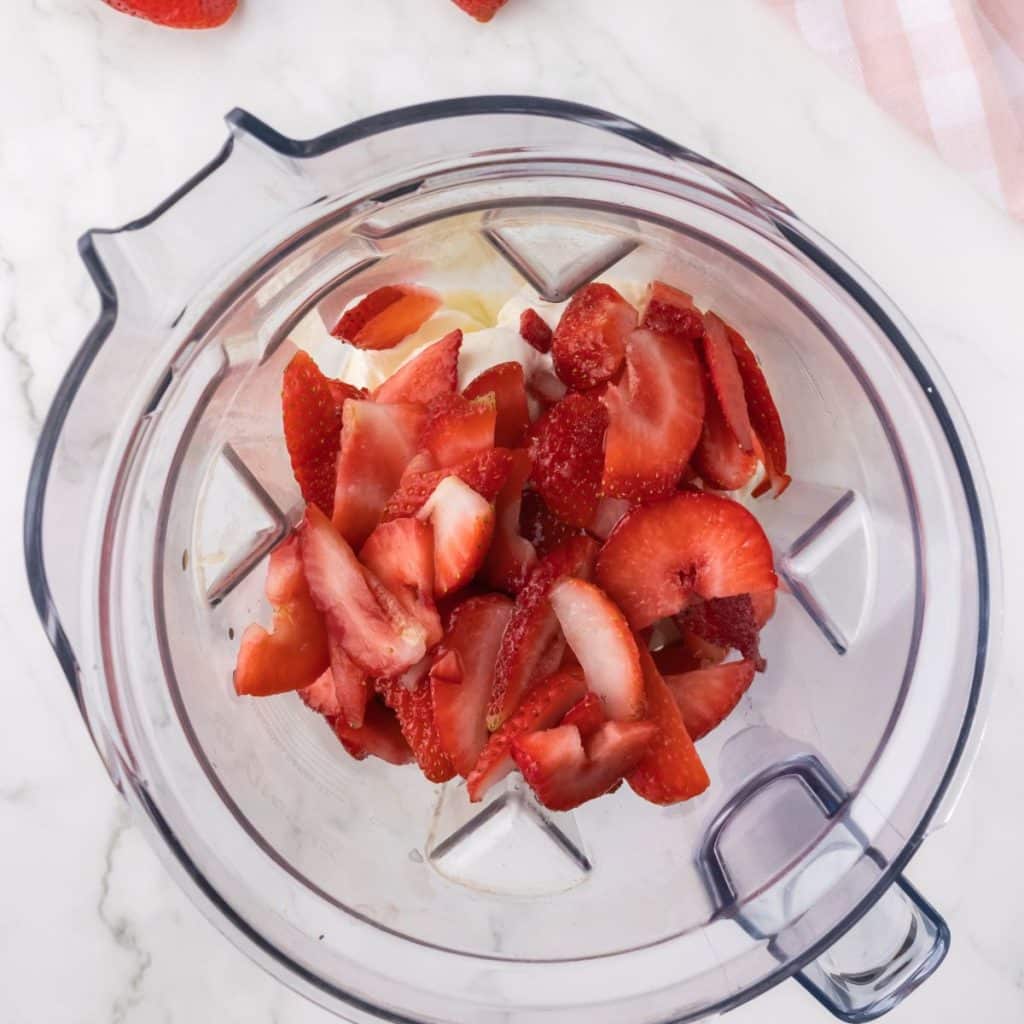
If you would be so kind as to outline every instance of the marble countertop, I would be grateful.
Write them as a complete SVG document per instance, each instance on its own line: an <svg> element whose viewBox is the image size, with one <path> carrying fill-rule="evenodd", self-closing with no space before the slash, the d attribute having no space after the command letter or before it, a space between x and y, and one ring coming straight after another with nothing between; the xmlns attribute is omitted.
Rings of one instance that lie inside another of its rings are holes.
<svg viewBox="0 0 1024 1024"><path fill-rule="evenodd" d="M1001 522L1008 621L1019 611L1023 565L1019 442L1024 422L1018 390L1024 378L1024 228L993 207L811 53L754 0L515 0L490 28L479 28L443 0L245 0L238 19L219 34L174 34L114 14L95 0L7 0L0 11L0 409L4 490L0 536L9 577L0 605L6 710L0 722L0 913L3 922L0 1018L7 1024L172 1024L211 1020L252 1024L326 1024L332 1017L278 985L217 934L176 888L129 819L94 752L31 606L21 567L21 500L35 438L61 374L97 312L96 298L76 255L75 240L88 227L122 223L149 209L210 157L225 139L224 112L241 105L291 136L312 135L384 108L467 93L528 92L581 101L619 112L725 163L781 198L867 269L915 322L959 395L985 460ZM1024 1020L1024 934L1019 879L1024 793L1024 695L1020 669L1011 657L1000 674L985 743L955 818L926 843L907 874L947 917L954 937L948 962L890 1020L897 1024ZM770 1021L809 1024L830 1018L792 982L732 1014L734 1024Z"/></svg>

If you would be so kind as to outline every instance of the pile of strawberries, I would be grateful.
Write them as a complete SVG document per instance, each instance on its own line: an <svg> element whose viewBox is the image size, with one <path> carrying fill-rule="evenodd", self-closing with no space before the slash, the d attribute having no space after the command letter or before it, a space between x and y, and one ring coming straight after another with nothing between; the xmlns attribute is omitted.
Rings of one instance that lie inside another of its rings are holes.
<svg viewBox="0 0 1024 1024"><path fill-rule="evenodd" d="M182 29L207 29L220 27L228 21L238 8L239 0L103 0L112 8L163 26ZM490 21L508 0L452 0L457 6L481 23Z"/></svg>
<svg viewBox="0 0 1024 1024"><path fill-rule="evenodd" d="M274 610L272 632L252 624L242 638L234 681L239 694L261 697L296 690L309 707L325 716L350 755L415 763L433 783L463 776L473 802L517 767L545 807L562 811L617 788L624 778L640 796L662 805L692 798L709 784L694 743L726 718L762 668L757 636L774 611L777 581L769 542L754 515L722 492L746 488L762 473L753 494L781 493L788 483L784 430L759 364L742 337L713 313L701 314L688 294L655 281L638 311L608 284L588 284L570 300L554 332L533 309L522 314L521 335L554 365L527 378L519 361L497 364L458 391L459 330L424 348L371 394L324 376L306 353L298 352L284 372L283 427L294 474L308 505L301 525L271 556L266 595ZM332 334L361 349L388 349L423 325L442 304L438 294L402 284L377 289L344 314Z"/></svg>

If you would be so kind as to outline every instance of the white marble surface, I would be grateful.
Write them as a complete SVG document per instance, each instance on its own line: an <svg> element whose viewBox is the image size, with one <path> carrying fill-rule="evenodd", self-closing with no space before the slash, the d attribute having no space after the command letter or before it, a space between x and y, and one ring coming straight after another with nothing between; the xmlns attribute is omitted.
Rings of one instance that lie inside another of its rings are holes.
<svg viewBox="0 0 1024 1024"><path fill-rule="evenodd" d="M21 497L35 436L61 373L91 321L98 305L75 254L74 240L86 227L120 223L145 211L207 159L225 138L221 114L241 104L291 136L310 135L391 106L471 92L534 92L592 103L625 114L724 162L779 196L866 267L910 315L954 382L987 463L1002 524L1011 641L1015 634L1024 562L1019 448L1024 419L1018 391L1024 381L1024 230L979 196L792 38L753 0L515 0L491 27L482 30L442 0L243 0L244 11L228 29L211 35L172 34L114 14L95 0L6 0L0 6L0 459L4 482L0 521L7 584L0 602L0 640L6 664L0 738L0 1019L6 1024L327 1023L328 1015L280 987L222 939L177 890L128 820L94 753L31 608L21 569ZM987 739L956 818L926 844L908 873L947 915L955 938L948 962L891 1020L896 1024L1024 1021L1024 935L1019 871L1024 799L1024 691L1013 649L994 699ZM807 1024L829 1018L791 983L733 1014L731 1021Z"/></svg>

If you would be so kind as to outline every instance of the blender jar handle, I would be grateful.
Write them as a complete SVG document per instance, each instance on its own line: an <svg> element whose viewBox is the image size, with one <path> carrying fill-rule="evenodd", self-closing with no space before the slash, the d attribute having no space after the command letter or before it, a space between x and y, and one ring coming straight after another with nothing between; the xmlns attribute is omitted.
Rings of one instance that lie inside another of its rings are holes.
<svg viewBox="0 0 1024 1024"><path fill-rule="evenodd" d="M902 875L871 909L834 945L796 975L797 981L838 1019L856 1024L877 1019L892 1010L932 974L944 960L950 945L949 927L941 916Z"/></svg>

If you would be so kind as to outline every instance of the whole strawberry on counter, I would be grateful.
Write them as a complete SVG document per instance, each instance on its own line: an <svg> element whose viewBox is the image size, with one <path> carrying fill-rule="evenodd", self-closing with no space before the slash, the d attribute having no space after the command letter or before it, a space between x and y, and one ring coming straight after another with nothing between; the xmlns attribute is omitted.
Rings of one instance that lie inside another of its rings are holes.
<svg viewBox="0 0 1024 1024"><path fill-rule="evenodd" d="M111 7L121 12L167 27L182 29L207 29L220 27L228 21L237 9L239 0L103 0Z"/></svg>
<svg viewBox="0 0 1024 1024"><path fill-rule="evenodd" d="M505 4L508 0L452 0L457 6L478 21L482 23L489 22L494 16Z"/></svg>

